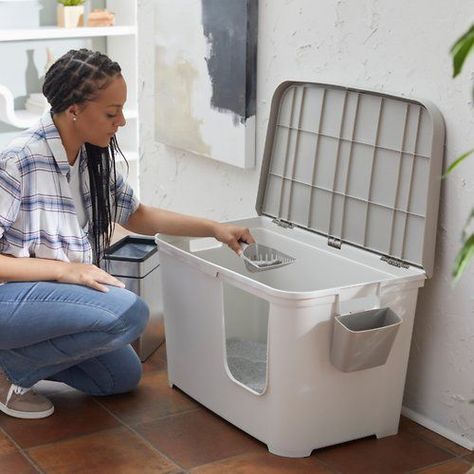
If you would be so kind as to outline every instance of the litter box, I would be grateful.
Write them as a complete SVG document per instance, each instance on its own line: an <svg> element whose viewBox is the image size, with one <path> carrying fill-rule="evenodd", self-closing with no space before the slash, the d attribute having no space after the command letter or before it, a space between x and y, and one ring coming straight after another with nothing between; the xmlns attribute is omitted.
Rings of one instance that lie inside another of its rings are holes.
<svg viewBox="0 0 474 474"><path fill-rule="evenodd" d="M257 242L295 258L294 264L251 273L241 258L214 239L155 236L161 260L169 383L181 389L203 405L267 445L270 452L287 457L308 457L314 449L376 434L377 438L397 434L418 290L432 273L445 131L441 113L430 103L333 85L285 81L275 92L268 128L256 207L258 216L232 222L250 229Z"/></svg>

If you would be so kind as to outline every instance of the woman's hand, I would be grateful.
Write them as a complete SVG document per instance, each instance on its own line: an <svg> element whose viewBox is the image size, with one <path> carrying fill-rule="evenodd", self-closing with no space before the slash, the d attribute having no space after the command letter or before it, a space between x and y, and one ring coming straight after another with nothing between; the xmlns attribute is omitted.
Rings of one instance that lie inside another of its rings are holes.
<svg viewBox="0 0 474 474"><path fill-rule="evenodd" d="M224 224L216 223L214 234L215 238L221 242L227 245L239 255L241 254L240 240L249 244L256 242L252 236L248 228L236 226L231 224Z"/></svg>
<svg viewBox="0 0 474 474"><path fill-rule="evenodd" d="M59 275L57 281L65 283L77 284L90 287L103 292L107 292L110 290L104 285L107 284L121 288L125 287L124 283L93 264L77 263L64 263L62 270Z"/></svg>

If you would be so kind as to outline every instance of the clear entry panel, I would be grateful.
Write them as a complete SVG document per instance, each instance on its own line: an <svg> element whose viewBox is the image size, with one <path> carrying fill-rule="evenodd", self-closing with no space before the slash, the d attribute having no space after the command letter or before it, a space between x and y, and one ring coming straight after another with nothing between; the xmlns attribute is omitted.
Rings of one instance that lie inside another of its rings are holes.
<svg viewBox="0 0 474 474"><path fill-rule="evenodd" d="M265 390L267 378L267 341L268 325L269 303L263 299L257 297L224 282L224 308L226 351L226 363L233 378L254 392L261 394Z"/></svg>

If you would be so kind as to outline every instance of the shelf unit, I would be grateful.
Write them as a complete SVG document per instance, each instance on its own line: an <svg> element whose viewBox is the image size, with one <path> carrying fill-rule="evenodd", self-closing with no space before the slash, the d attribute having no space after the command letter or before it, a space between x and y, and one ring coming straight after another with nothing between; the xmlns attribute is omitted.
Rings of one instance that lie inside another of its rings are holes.
<svg viewBox="0 0 474 474"><path fill-rule="evenodd" d="M85 27L69 29L57 27L42 27L22 29L8 29L0 30L0 41L4 42L13 41L52 39L82 38L103 37L124 36L136 34L136 26L113 26L111 27Z"/></svg>
<svg viewBox="0 0 474 474"><path fill-rule="evenodd" d="M7 57L9 48L13 51L7 65L4 58L4 67L15 68L15 59L14 44L18 44L25 52L30 49L34 49L36 45L45 43L57 45L54 49L56 58L71 48L85 47L99 49L120 64L128 87L128 97L124 114L128 124L119 130L117 138L129 165L128 168L122 158L116 160L119 171L128 176L128 180L139 195L139 124L137 84L138 79L137 38L137 0L90 0L90 8L106 8L116 14L116 25L111 27L60 28L49 24L33 26L6 28L0 24L0 47L2 47L2 55ZM12 79L10 74L10 83L4 83L3 79L0 80L0 124L8 128L9 133L3 133L0 126L0 149L7 145L15 129L20 131L33 125L41 115L15 106L23 92L18 93L18 84ZM39 0L23 0L19 2L10 2L0 0L0 18L2 14L2 6L8 4L8 12L17 11L22 14L22 3L24 9L30 4L39 4ZM51 11L48 19L43 19L42 23L55 23L55 16ZM29 74L20 67L18 77ZM95 47L94 38L100 43L99 47ZM5 76L0 65L0 78ZM13 87L17 90L16 95L12 91ZM8 136L6 140L2 135ZM39 90L29 92L41 92Z"/></svg>

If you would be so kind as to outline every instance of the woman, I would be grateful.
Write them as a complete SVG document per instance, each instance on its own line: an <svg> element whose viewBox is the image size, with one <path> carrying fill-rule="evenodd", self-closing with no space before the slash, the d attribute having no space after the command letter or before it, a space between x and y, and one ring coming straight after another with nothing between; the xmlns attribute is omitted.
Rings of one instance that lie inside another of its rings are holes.
<svg viewBox="0 0 474 474"><path fill-rule="evenodd" d="M127 90L119 65L100 53L83 49L70 51L53 64L46 75L43 90L52 110L44 115L37 126L23 133L0 154L0 410L9 415L21 418L41 418L51 415L55 409L50 401L29 389L40 380L45 379L63 382L91 395L106 395L125 392L134 389L141 378L141 363L129 344L139 336L147 323L148 309L144 302L124 288L124 284L98 267L103 251L109 244L115 221L132 232L151 235L158 233L195 236L213 236L239 253L239 241L253 242L248 229L182 215L144 205L138 202L132 190L116 171L114 159L119 150L115 136L118 129L126 124L123 113Z"/></svg>

